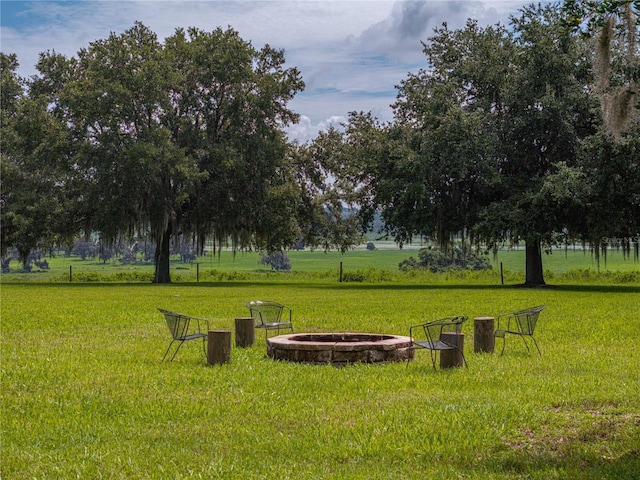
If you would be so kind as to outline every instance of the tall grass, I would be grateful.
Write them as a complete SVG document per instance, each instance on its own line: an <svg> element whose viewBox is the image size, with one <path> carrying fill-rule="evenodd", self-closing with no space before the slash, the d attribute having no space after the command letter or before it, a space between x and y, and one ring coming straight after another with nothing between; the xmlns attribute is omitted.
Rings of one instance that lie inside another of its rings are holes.
<svg viewBox="0 0 640 480"><path fill-rule="evenodd" d="M0 477L9 479L44 478L192 478L267 479L371 478L603 479L638 478L640 466L640 289L636 286L562 286L544 289L509 288L484 284L342 283L332 280L272 281L189 283L162 286L109 284L3 284L1 290L1 414ZM410 324L453 314L482 316L545 303L537 336L543 355L528 354L518 339L507 339L506 354L473 354L473 324L465 324L465 352L470 367L434 371L427 354L417 353L414 363L358 364L342 368L275 362L265 358L264 336L260 335L252 348L233 349L231 364L207 367L199 344L186 344L172 363L159 363L170 338L157 307L213 319L212 328L233 329L233 318L246 315L244 301L257 298L280 300L293 308L296 331L353 331L407 334Z"/></svg>

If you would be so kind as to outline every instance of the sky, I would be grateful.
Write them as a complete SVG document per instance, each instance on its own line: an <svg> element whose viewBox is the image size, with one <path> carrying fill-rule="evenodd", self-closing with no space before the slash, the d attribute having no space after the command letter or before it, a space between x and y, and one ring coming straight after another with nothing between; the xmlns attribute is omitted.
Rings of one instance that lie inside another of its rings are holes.
<svg viewBox="0 0 640 480"><path fill-rule="evenodd" d="M272 47L284 49L287 67L297 66L307 87L288 106L300 116L300 121L287 129L290 138L303 142L309 141L331 125L339 127L352 111L370 112L384 123L393 119L392 105L397 95L397 87L409 74L427 66L422 45L444 21L452 29L464 27L468 18L476 19L480 25L500 23L507 24L509 17L531 0L449 0L392 1L358 0L241 0L159 1L153 0L13 1L1 0L0 5L0 49L4 54L16 53L20 64L19 75L34 75L39 53L49 50L71 57L94 40L107 38L110 33L121 34L138 20L154 31L162 41L179 28L197 27L207 31L230 27L257 49L269 43Z"/></svg>

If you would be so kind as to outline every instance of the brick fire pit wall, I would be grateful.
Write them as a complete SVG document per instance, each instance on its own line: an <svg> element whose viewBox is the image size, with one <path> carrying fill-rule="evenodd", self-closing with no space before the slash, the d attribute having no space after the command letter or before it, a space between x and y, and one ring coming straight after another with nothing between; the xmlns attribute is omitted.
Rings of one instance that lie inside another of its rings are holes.
<svg viewBox="0 0 640 480"><path fill-rule="evenodd" d="M267 356L274 359L296 362L319 364L332 364L341 365L349 363L362 362L368 363L411 360L415 351L411 347L411 337L379 334L355 333L313 333L311 334L299 334L281 335L267 339Z"/></svg>

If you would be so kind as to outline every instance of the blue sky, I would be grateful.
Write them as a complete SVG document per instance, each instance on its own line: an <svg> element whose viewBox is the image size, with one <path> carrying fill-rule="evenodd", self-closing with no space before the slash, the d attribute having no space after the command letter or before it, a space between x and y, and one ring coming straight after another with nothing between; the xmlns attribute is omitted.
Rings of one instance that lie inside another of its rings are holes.
<svg viewBox="0 0 640 480"><path fill-rule="evenodd" d="M259 48L266 44L284 49L288 65L295 66L301 71L306 87L289 106L302 116L299 124L289 128L290 136L304 142L311 139L321 130L344 121L350 111L370 111L382 121L392 120L391 106L395 99L397 86L410 73L426 65L420 41L427 41L434 28L445 22L452 28L461 28L469 17L477 19L481 25L503 23L523 5L532 2L520 0L433 0L411 1L339 0L262 0L140 1L102 0L67 1L40 0L32 1L1 1L0 6L0 46L3 53L16 53L21 66L20 73L25 76L34 74L39 53L50 49L71 57L93 40L105 38L112 32L120 33L140 21L157 33L160 39L170 36L176 28L193 26L207 30L229 26L238 31L241 37Z"/></svg>

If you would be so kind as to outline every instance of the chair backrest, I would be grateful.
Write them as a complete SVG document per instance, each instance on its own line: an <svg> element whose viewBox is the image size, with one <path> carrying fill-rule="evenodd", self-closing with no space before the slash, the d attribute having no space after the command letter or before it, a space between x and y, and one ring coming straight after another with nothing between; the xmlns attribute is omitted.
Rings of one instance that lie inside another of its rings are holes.
<svg viewBox="0 0 640 480"><path fill-rule="evenodd" d="M512 313L516 321L517 328L520 333L524 335L533 335L535 330L540 313L545 307L544 305L519 311Z"/></svg>
<svg viewBox="0 0 640 480"><path fill-rule="evenodd" d="M174 339L179 339L187 335L189 327L190 317L186 316L173 312L161 309L158 310L164 315L166 322L171 334Z"/></svg>
<svg viewBox="0 0 640 480"><path fill-rule="evenodd" d="M462 325L468 318L467 316L454 316L450 317L447 317L424 324L426 337L431 342L440 341L443 333L461 333Z"/></svg>
<svg viewBox="0 0 640 480"><path fill-rule="evenodd" d="M251 301L246 303L246 305L249 309L251 316L254 317L259 324L273 323L281 321L283 310L288 307L277 302L271 301L262 301L258 300L256 301Z"/></svg>

